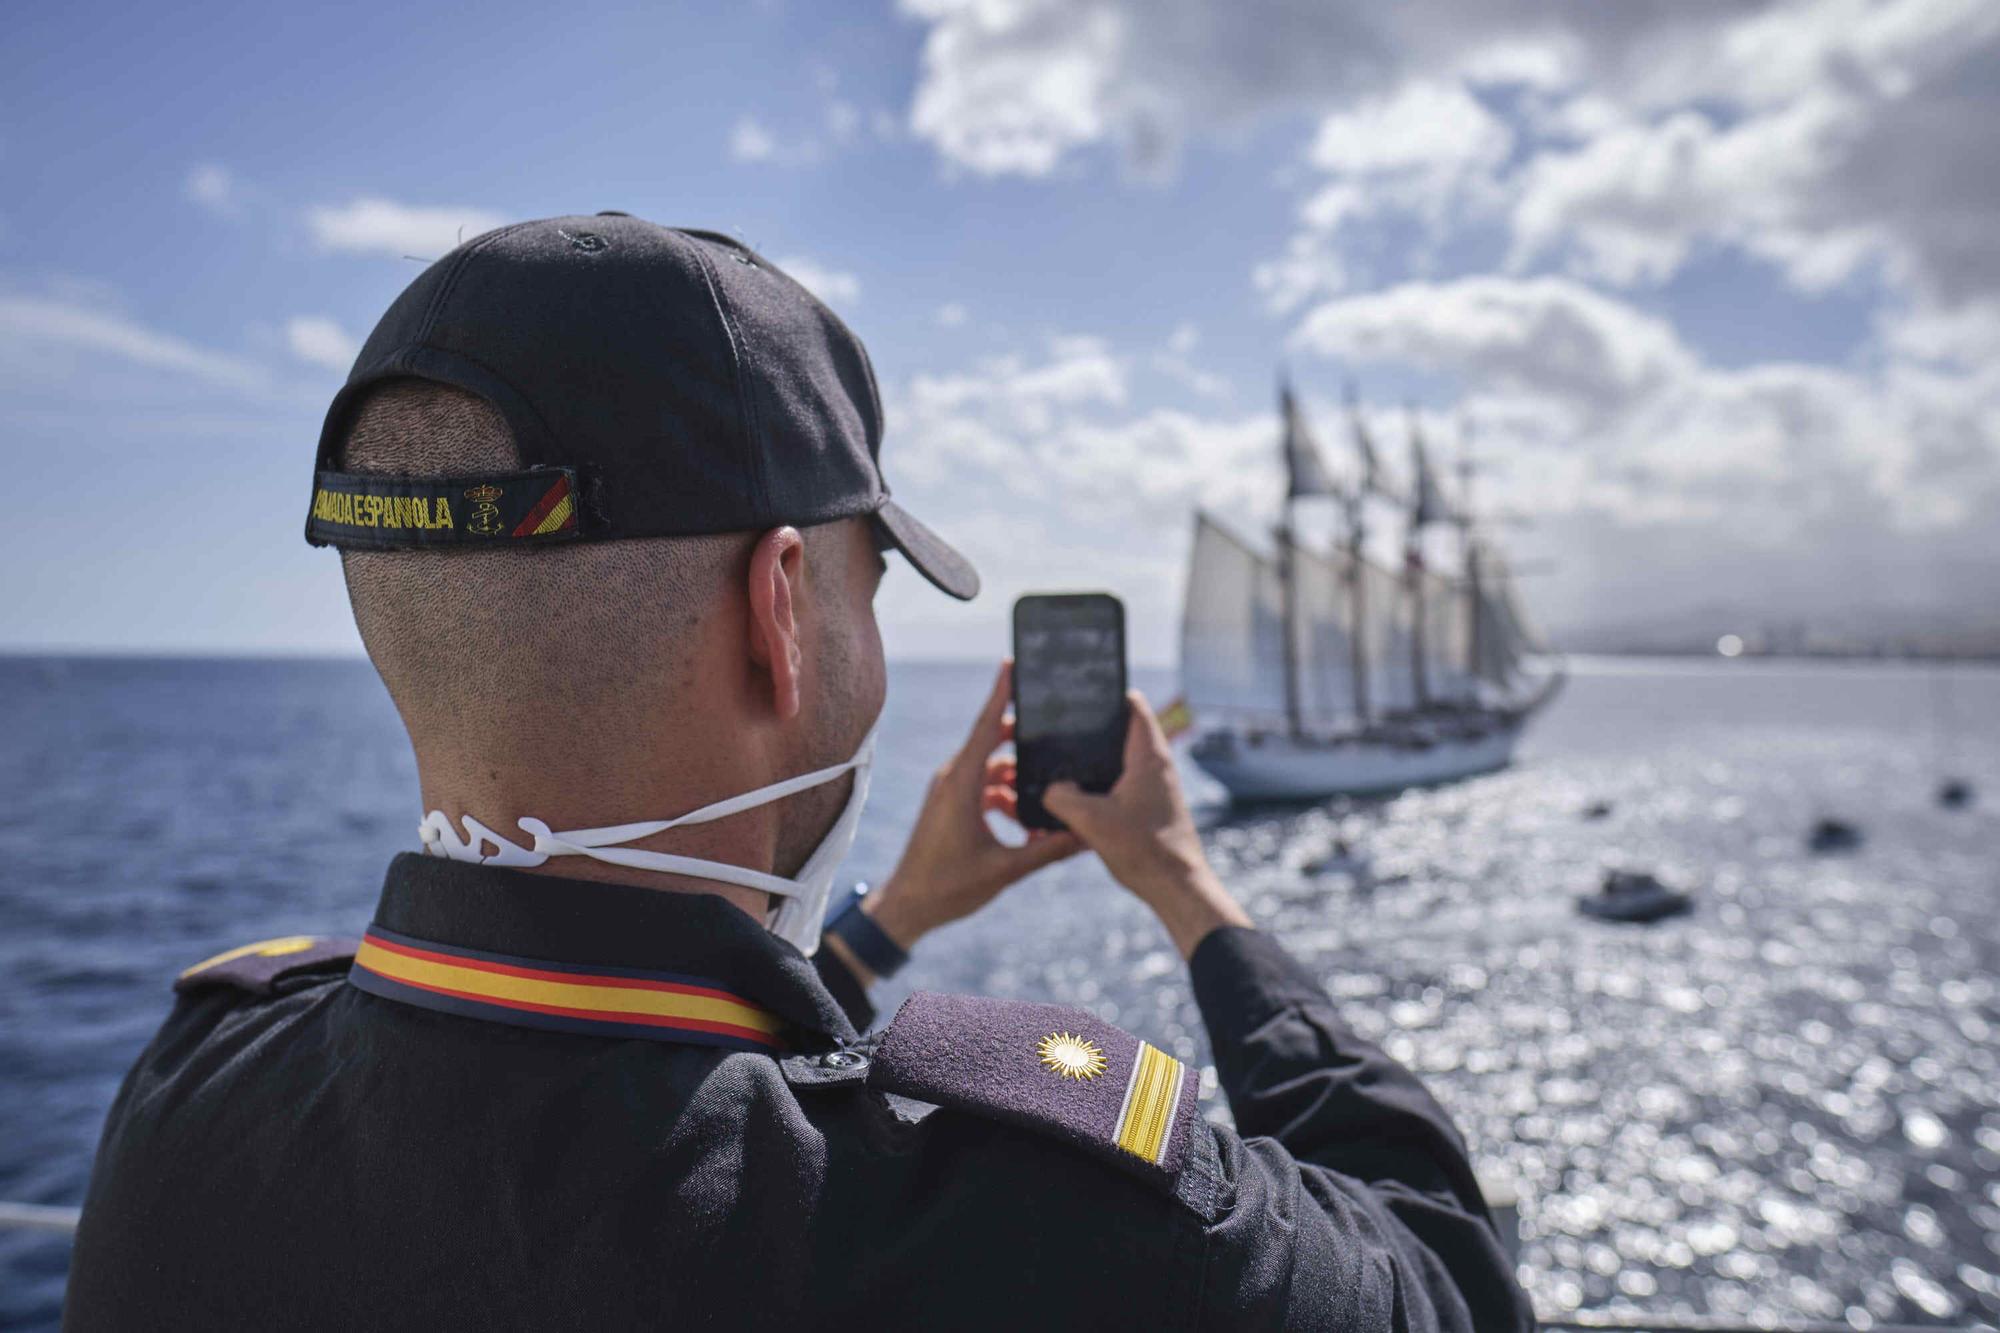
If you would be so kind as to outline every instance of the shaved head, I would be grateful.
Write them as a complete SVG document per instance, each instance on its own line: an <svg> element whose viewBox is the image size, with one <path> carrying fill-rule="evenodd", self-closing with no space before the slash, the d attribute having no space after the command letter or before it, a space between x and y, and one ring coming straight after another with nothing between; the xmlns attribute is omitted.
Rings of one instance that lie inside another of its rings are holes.
<svg viewBox="0 0 2000 1333"><path fill-rule="evenodd" d="M512 830L515 815L554 815L554 793L586 793L590 819L611 822L676 814L653 806L662 753L698 773L705 756L688 753L691 738L751 691L728 676L745 674L748 604L745 586L760 533L513 546L341 551L345 577L360 636L400 712L417 753L427 802L442 802L448 814L476 813L497 830ZM855 547L866 520L847 520L804 529L802 562L811 568L814 596L799 628L813 658L804 723L772 763L795 771L841 760L872 718L880 701L879 648L868 603L873 581L854 599ZM503 415L484 399L448 385L408 378L383 381L362 397L349 417L337 464L349 472L445 477L518 470L522 461ZM808 824L780 838L779 866L816 841L839 797L831 791L792 802ZM538 808L480 809L483 792L492 801L539 802ZM854 619L856 605L868 621L864 635L833 621ZM876 662L859 661L871 643Z"/></svg>
<svg viewBox="0 0 2000 1333"><path fill-rule="evenodd" d="M685 686L686 654L677 652L727 590L754 541L754 533L486 549L344 550L343 568L360 635L415 738L458 744L477 735L497 763L510 755L546 755L554 733L584 716L630 709L634 699ZM341 460L348 472L445 476L516 470L522 465L506 421L490 403L454 387L406 378L385 382L364 398L352 417ZM503 713L525 728L496 737L493 722Z"/></svg>

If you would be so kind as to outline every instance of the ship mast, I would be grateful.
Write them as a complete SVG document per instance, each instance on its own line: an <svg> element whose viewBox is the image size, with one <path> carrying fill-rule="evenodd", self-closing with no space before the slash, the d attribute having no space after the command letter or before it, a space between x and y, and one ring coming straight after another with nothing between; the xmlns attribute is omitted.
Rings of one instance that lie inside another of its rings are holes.
<svg viewBox="0 0 2000 1333"><path fill-rule="evenodd" d="M1475 540L1472 502L1474 470L1471 427L1462 414L1459 418L1460 453L1458 510L1454 518L1460 533L1461 563L1467 585L1466 606L1467 627L1465 672L1474 703L1478 699L1477 685L1480 661L1480 608L1482 599L1479 551Z"/></svg>
<svg viewBox="0 0 2000 1333"><path fill-rule="evenodd" d="M1365 510L1367 494L1377 486L1376 460L1360 414L1354 382L1349 380L1346 386L1346 402L1354 441L1361 460L1362 475L1344 495L1349 556L1350 646L1354 709L1359 723L1365 727L1370 716L1366 623L1365 556Z"/></svg>
<svg viewBox="0 0 2000 1333"><path fill-rule="evenodd" d="M1425 660L1425 607L1420 532L1429 518L1427 500L1432 486L1414 405L1406 407L1408 429L1412 451L1413 473L1412 493L1405 531L1405 571L1407 594L1411 610L1410 658L1415 706L1420 709L1428 707L1430 700Z"/></svg>
<svg viewBox="0 0 2000 1333"><path fill-rule="evenodd" d="M1280 374L1280 405L1283 434L1282 444L1287 462L1287 489L1278 530L1280 588L1281 592L1284 689L1288 732L1296 740L1303 732L1297 639L1297 584L1294 549L1295 541L1295 503L1301 491L1301 425L1287 375Z"/></svg>
<svg viewBox="0 0 2000 1333"><path fill-rule="evenodd" d="M1293 518L1295 498L1288 495L1284 503L1283 517L1278 528L1285 698L1288 732L1294 739L1300 737L1303 731L1297 644L1297 605Z"/></svg>
<svg viewBox="0 0 2000 1333"><path fill-rule="evenodd" d="M1298 642L1299 632L1296 501L1313 495L1341 499L1344 491L1333 483L1303 413L1292 394L1288 376L1281 371L1279 383L1283 449L1287 468L1287 487L1282 516L1277 532L1280 549L1279 569L1282 600L1285 690L1288 727L1293 738L1301 737L1304 730Z"/></svg>

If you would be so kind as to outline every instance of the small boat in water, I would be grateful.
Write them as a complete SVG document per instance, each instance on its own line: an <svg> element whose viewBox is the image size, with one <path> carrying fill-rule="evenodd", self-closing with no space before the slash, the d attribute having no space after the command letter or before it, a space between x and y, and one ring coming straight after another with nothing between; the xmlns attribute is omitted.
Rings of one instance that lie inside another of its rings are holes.
<svg viewBox="0 0 2000 1333"><path fill-rule="evenodd" d="M1640 872L1614 870L1608 872L1599 893L1578 899L1577 907L1582 913L1604 920L1637 923L1645 923L1692 911L1693 899L1688 894L1669 888L1652 875Z"/></svg>
<svg viewBox="0 0 2000 1333"><path fill-rule="evenodd" d="M1833 853L1854 850L1862 844L1863 836L1859 827L1845 820L1827 817L1817 821L1807 838L1808 849L1816 853Z"/></svg>
<svg viewBox="0 0 2000 1333"><path fill-rule="evenodd" d="M1388 484L1351 392L1348 413L1359 461L1358 475L1340 482L1328 471L1290 387L1281 385L1280 402L1289 484L1273 552L1242 540L1205 512L1197 512L1184 608L1181 654L1183 698L1197 720L1190 758L1239 800L1307 800L1342 794L1384 793L1486 773L1507 766L1528 719L1552 697L1564 678L1559 662L1529 625L1507 564L1469 506L1469 465L1455 503L1446 496L1411 417L1412 479L1406 493ZM1398 572L1368 558L1365 522L1371 498L1402 511L1403 569ZM1295 506L1314 497L1337 501L1343 539L1329 550L1300 538ZM1455 528L1455 572L1434 571L1425 560L1449 543L1426 542L1429 530Z"/></svg>

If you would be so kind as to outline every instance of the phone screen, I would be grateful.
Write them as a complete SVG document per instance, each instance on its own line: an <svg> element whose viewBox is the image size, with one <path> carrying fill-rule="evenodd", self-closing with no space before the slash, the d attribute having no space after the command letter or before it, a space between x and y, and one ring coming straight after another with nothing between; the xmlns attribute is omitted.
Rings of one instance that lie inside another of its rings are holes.
<svg viewBox="0 0 2000 1333"><path fill-rule="evenodd" d="M1023 826L1052 829L1062 825L1041 806L1041 793L1051 781L1072 780L1087 791L1106 792L1120 777L1127 719L1123 604L1107 593L1026 596L1016 602L1014 610L1014 691L1018 810Z"/></svg>

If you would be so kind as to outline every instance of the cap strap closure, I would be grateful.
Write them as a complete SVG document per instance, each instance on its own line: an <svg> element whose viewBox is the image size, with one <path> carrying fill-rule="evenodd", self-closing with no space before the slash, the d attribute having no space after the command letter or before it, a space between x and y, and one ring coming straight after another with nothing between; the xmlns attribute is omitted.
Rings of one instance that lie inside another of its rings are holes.
<svg viewBox="0 0 2000 1333"><path fill-rule="evenodd" d="M424 478L318 471L305 535L312 544L359 548L390 548L445 545L514 544L576 538L580 532L575 468L551 467L524 471L445 478Z"/></svg>

